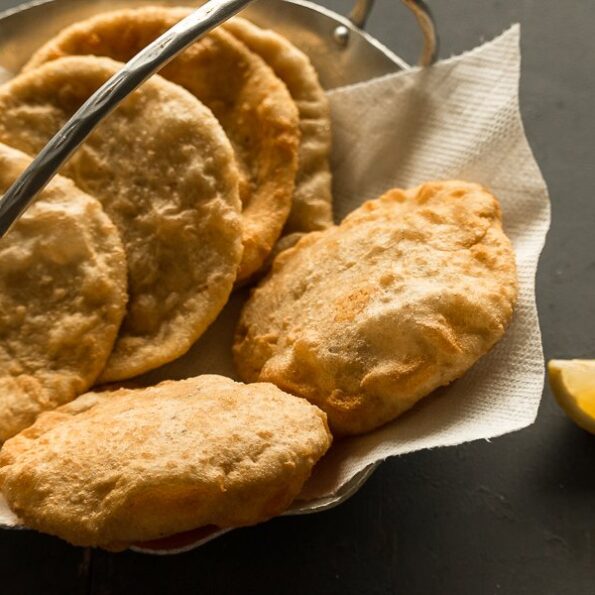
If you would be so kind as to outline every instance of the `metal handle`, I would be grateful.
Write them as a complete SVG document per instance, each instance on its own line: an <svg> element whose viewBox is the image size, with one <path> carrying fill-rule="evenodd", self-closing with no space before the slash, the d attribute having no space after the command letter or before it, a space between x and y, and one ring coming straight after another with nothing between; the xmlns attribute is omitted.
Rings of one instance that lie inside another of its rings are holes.
<svg viewBox="0 0 595 595"><path fill-rule="evenodd" d="M163 34L135 56L88 99L41 151L0 200L0 239L5 234L43 188L47 185L64 163L88 136L104 117L113 111L121 101L158 70L203 35L235 14L253 0L210 0Z"/></svg>
<svg viewBox="0 0 595 595"><path fill-rule="evenodd" d="M402 0L405 5L413 12L422 31L424 39L424 46L419 61L419 65L424 66L428 66L435 62L438 56L439 42L435 22L429 8L423 0ZM364 28L370 13L374 5L374 0L357 0L355 5L348 16L349 20L358 28Z"/></svg>

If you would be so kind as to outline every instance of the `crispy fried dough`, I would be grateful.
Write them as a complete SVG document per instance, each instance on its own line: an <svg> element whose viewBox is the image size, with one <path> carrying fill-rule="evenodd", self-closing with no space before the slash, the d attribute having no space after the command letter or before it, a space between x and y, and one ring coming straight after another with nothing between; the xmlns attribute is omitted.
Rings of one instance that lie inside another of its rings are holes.
<svg viewBox="0 0 595 595"><path fill-rule="evenodd" d="M80 188L99 199L120 231L127 255L130 299L120 334L101 381L114 381L134 376L163 364L186 352L224 306L232 288L241 256L240 202L238 196L238 174L231 147L222 129L210 111L185 90L156 76L125 100L113 114L104 120L64 168L63 173L73 179ZM63 57L20 75L0 88L0 139L28 153L38 152L85 99L120 68L120 64L109 59L90 57Z"/></svg>
<svg viewBox="0 0 595 595"><path fill-rule="evenodd" d="M239 39L252 51L262 57L275 73L286 85L299 110L301 138L296 183L291 211L285 227L284 233L306 232L324 229L333 224L332 210L331 174L329 162L331 147L331 134L330 111L327 98L320 84L317 74L308 57L285 38L273 31L262 29L245 19L236 17L225 23L223 27Z"/></svg>
<svg viewBox="0 0 595 595"><path fill-rule="evenodd" d="M296 246L281 253L274 262L271 274L253 293L244 310L237 331L234 348L236 364L242 378L247 381L269 381L320 406L327 413L333 434L355 434L368 431L393 419L436 388L457 379L501 338L510 320L516 296L516 275L513 248L502 230L500 209L496 198L480 186L459 181L428 183L410 190L392 190L378 200L369 201L346 218L340 226L305 236Z"/></svg>
<svg viewBox="0 0 595 595"><path fill-rule="evenodd" d="M32 423L40 412L54 408L71 400L89 388L106 363L125 312L127 298L125 253L117 229L104 212L99 202L82 192L69 180L58 176L47 186L38 199L0 242L0 441L4 441ZM22 153L0 143L0 196L31 161Z"/></svg>
<svg viewBox="0 0 595 595"><path fill-rule="evenodd" d="M60 409L40 416L37 423L6 443L0 453L0 486L9 504L28 526L63 538L78 545L123 549L127 544L154 539L206 525L215 525L221 528L255 524L282 512L298 493L317 460L324 454L331 442L324 413L302 400L286 394L270 384L244 385L220 376L208 375L181 381L167 381L151 388L86 394Z"/></svg>
<svg viewBox="0 0 595 595"><path fill-rule="evenodd" d="M290 210L297 166L299 139L298 111L285 86L264 62L228 33L218 28L193 45L159 72L162 76L186 88L213 111L233 145L241 174L240 194L243 206L243 232L244 254L237 281L244 281L260 268L280 235ZM37 51L25 68L30 68L65 55L80 54L102 55L124 62L189 13L191 9L145 8L104 13L69 27Z"/></svg>

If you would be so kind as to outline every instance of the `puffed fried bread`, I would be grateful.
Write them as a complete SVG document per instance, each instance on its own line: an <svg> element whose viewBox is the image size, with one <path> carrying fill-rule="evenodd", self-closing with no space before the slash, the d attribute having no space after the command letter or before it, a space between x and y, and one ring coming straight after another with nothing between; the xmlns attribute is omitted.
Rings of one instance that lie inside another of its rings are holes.
<svg viewBox="0 0 595 595"><path fill-rule="evenodd" d="M66 406L40 416L35 424L4 444L0 454L0 487L11 508L29 527L58 536L74 544L118 550L136 542L156 539L211 524L221 528L251 525L267 519L285 510L297 495L316 462L332 443L324 413L304 400L285 394L272 384L241 384L220 376L208 375L180 381L167 381L149 388L85 394Z"/></svg>
<svg viewBox="0 0 595 595"><path fill-rule="evenodd" d="M240 17L235 17L223 24L223 28L230 32L266 62L286 85L299 111L301 138L298 157L298 165L292 206L284 231L287 235L324 229L333 224L330 160L331 144L331 120L328 100L319 80L318 75L308 56L291 43L287 38L271 30L261 28L247 20Z"/></svg>
<svg viewBox="0 0 595 595"><path fill-rule="evenodd" d="M304 397L325 410L334 435L359 434L373 429L400 415L433 390L460 377L503 336L512 316L517 290L514 251L502 228L498 200L480 185L457 181L428 183L409 190L393 190L353 211L339 226L324 231L311 233L276 258L271 273L253 292L240 317L234 344L234 356L241 378L248 382L269 381L290 393Z"/></svg>
<svg viewBox="0 0 595 595"><path fill-rule="evenodd" d="M297 108L284 84L258 55L250 51L231 34L219 27L191 46L159 72L162 76L184 87L213 111L233 145L241 176L240 193L243 206L242 213L244 253L238 274L238 282L246 281L261 267L281 233L290 211L297 167L300 132ZM50 60L69 55L101 55L125 62L160 35L192 11L186 8L145 7L103 13L68 27L38 50L25 68L30 69ZM306 134L305 145L312 152L316 152L315 142Z"/></svg>
<svg viewBox="0 0 595 595"><path fill-rule="evenodd" d="M68 179L56 176L23 215L0 241L0 443L32 423L39 413L66 403L88 389L100 374L108 359L124 316L127 299L126 259L119 233L97 200L82 192ZM31 162L25 154L0 143L0 196Z"/></svg>

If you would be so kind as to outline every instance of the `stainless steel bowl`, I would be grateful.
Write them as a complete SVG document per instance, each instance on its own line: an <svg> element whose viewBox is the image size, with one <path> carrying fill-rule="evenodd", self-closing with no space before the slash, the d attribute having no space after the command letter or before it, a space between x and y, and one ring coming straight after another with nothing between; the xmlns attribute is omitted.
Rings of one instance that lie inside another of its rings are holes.
<svg viewBox="0 0 595 595"><path fill-rule="evenodd" d="M357 0L347 18L306 0L257 0L240 14L263 27L271 28L284 35L309 56L318 72L323 86L330 89L360 82L409 68L407 63L364 31L363 27L373 6L373 0ZM150 4L169 5L203 4L200 2L185 2L181 0L34 0L0 14L0 81L9 79L18 72L34 51L63 28L75 22L101 12ZM307 514L327 510L342 503L359 490L378 465L372 465L359 473L336 494L316 501L298 501L284 515ZM433 62L437 54L437 35L429 12L422 0L403 0L414 12L423 34L424 43L420 63L425 64ZM173 549L133 548L138 551L156 554L170 554L193 549L226 532L220 531L185 546Z"/></svg>

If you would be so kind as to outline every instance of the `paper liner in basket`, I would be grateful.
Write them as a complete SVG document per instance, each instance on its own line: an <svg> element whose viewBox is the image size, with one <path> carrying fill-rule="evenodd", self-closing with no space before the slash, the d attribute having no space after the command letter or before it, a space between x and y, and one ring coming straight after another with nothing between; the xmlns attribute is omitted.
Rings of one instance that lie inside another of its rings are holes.
<svg viewBox="0 0 595 595"><path fill-rule="evenodd" d="M429 180L458 178L485 184L499 197L503 208L505 229L516 249L519 283L519 299L512 325L503 340L464 377L433 395L398 420L369 434L337 442L316 469L300 498L310 500L334 494L362 469L385 458L427 448L459 444L467 441L493 437L522 428L534 422L543 388L544 364L536 307L534 282L538 259L549 224L550 211L546 188L523 131L518 104L518 88L520 68L519 29L516 25L500 37L460 57L443 61L428 69L405 72L330 92L334 137L333 160L336 216L339 220L365 200L376 197L393 187L409 187ZM182 378L209 372L235 376L230 354L233 332L245 294L236 294L216 322L186 356L141 378L143 383L153 383L168 378ZM0 501L0 522L13 527L17 520Z"/></svg>

